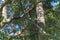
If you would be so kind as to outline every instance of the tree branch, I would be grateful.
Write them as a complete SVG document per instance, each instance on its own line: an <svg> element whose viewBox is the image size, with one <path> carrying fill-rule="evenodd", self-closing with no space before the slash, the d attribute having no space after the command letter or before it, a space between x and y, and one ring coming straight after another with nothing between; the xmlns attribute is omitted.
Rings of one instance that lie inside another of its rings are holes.
<svg viewBox="0 0 60 40"><path fill-rule="evenodd" d="M33 10L39 2L46 2L42 0L42 1L40 1L36 3L30 7L27 7L26 10L24 10L24 14L20 16L14 17L12 15L9 19L7 19L8 21L7 22L3 22L3 23L10 23L11 21L15 19L21 19L21 18L24 18L30 11ZM2 4L2 7L0 9L2 11L2 10L5 5L9 4L9 2L13 2L11 0L7 0L5 3ZM13 0L14 1L14 0Z"/></svg>
<svg viewBox="0 0 60 40"><path fill-rule="evenodd" d="M8 0L3 3L2 4L0 10L1 13L2 11L4 6L12 2L11 0Z"/></svg>
<svg viewBox="0 0 60 40"><path fill-rule="evenodd" d="M24 14L20 16L14 17L12 16L10 20L11 21L6 22L8 23L15 19L18 19L25 18L26 15L32 10L36 7L37 3L39 3L38 1L34 6L33 4L30 8L28 7L25 11L24 9ZM44 33L46 33L39 25L30 20L28 20L32 22L32 24L36 25L38 29ZM20 34L14 35L16 36L21 34L23 32L20 31L16 32ZM23 28L23 30L24 30L24 29ZM15 33L15 34L16 34L17 33Z"/></svg>

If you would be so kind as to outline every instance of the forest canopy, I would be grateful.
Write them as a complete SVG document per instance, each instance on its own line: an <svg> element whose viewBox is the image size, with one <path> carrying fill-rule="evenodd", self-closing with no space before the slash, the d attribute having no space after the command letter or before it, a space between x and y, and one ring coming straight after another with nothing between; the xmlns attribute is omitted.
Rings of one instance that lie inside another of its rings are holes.
<svg viewBox="0 0 60 40"><path fill-rule="evenodd" d="M0 40L60 40L60 0L0 0Z"/></svg>

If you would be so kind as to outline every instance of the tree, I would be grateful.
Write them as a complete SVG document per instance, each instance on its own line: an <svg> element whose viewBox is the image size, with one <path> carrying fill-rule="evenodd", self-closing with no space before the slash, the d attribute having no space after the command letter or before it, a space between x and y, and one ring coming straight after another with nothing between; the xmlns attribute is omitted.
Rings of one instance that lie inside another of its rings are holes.
<svg viewBox="0 0 60 40"><path fill-rule="evenodd" d="M58 25L59 23L58 21L57 23L56 16L58 12L56 12L56 11L51 8L53 8L51 4L52 1L56 1L54 0L3 0L5 1L1 4L0 13L1 15L0 20L0 24L2 24L1 27L0 31L1 30L2 30L1 33L3 36L0 37L3 39L11 40L16 39L17 40L17 39L21 40L19 39L24 40L54 40L55 38L59 40L59 38L57 38L58 36L56 38L57 33L59 36L59 31L58 30L60 29L56 30L58 29L54 27L57 27L54 25ZM7 33L8 31L8 35ZM59 19L59 16L58 17ZM10 27L12 28L9 28ZM11 36L12 35L14 36Z"/></svg>
<svg viewBox="0 0 60 40"><path fill-rule="evenodd" d="M40 3L37 4L36 6L36 10L37 16L37 22L39 26L40 24L40 27L44 27L45 23L44 15L44 11L42 6L43 6L42 2L39 2L40 0L35 0Z"/></svg>

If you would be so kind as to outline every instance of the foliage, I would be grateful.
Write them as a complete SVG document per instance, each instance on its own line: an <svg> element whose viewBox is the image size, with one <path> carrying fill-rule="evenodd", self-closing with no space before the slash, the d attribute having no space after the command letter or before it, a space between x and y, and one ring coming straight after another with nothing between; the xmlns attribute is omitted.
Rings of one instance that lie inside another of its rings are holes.
<svg viewBox="0 0 60 40"><path fill-rule="evenodd" d="M37 27L34 24L33 22L35 22L36 23L37 15L36 15L36 8L34 7L33 10L30 11L30 10L28 14L26 15L26 17L20 19L15 19L13 20L7 24L9 26L10 25L11 26L11 24L14 24L15 27L17 23L19 25L19 27L25 28L22 33L24 36L20 36L20 35L17 36L16 37L13 37L11 36L11 37L8 37L7 34L2 33L4 31L0 32L0 40L60 40L60 14L57 12L54 11L53 13L52 11L49 11L49 13L46 13L46 15L44 16L45 17L45 24L46 24L45 27L42 27L46 31L47 35L43 35L44 34L38 33L39 31L38 31ZM36 0L16 0L16 1L14 1L13 3L11 3L8 5L9 7L8 8L10 7L13 12L11 12L12 15L14 13L14 17L18 17L18 16L21 16L22 14L24 14L24 11L27 7L30 7L31 5L34 5L36 3ZM47 0L42 2L43 3L43 8L44 8L44 10L49 10L49 9L53 9L54 7L52 7L51 2L55 0ZM0 18L0 21L2 21L4 17ZM4 28L5 27L5 25L2 28ZM28 19L31 19L31 20L28 20ZM30 21L32 20L33 22ZM58 7L60 6L58 5ZM55 7L57 7L56 5ZM10 10L9 8L8 10ZM56 10L58 10L56 9ZM10 5L10 6L9 5ZM35 5L36 6L36 5ZM58 9L59 9L59 8ZM48 11L47 11L48 12ZM26 27L26 28L25 28ZM0 30L1 30L1 29Z"/></svg>
<svg viewBox="0 0 60 40"><path fill-rule="evenodd" d="M2 21L4 17L1 17L0 19L0 23Z"/></svg>
<svg viewBox="0 0 60 40"><path fill-rule="evenodd" d="M59 7L60 4L56 4L56 6L55 4L53 10L60 10L60 5Z"/></svg>

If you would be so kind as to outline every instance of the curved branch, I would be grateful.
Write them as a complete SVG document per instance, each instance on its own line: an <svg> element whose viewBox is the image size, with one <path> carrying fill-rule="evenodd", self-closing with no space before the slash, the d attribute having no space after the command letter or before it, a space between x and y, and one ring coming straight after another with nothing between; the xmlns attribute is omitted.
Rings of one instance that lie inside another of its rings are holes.
<svg viewBox="0 0 60 40"><path fill-rule="evenodd" d="M11 0L8 0L3 3L2 4L0 10L1 13L2 11L4 6L12 2Z"/></svg>

